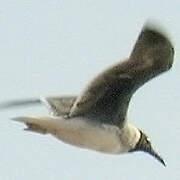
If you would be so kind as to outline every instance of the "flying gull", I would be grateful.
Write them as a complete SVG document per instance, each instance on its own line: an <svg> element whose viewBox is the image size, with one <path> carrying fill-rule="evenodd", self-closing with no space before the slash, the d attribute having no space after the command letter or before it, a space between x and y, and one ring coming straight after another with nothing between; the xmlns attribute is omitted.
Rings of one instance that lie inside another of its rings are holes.
<svg viewBox="0 0 180 180"><path fill-rule="evenodd" d="M122 62L117 63L101 73L92 80L82 92L79 96L69 96L47 97L36 99L32 99L18 100L1 103L0 108L4 109L12 107L16 107L24 105L45 104L52 114L45 116L19 116L12 119L24 123L28 126L25 130L46 134L50 134L56 137L60 140L66 143L80 147L111 154L120 154L129 152L142 151L147 152L155 158L165 166L165 162L158 153L154 150L148 137L144 132L136 127L127 120L127 112L130 100L135 91L148 81L171 68L173 62L174 52L173 46L166 34L160 27L152 23L150 24L147 23L143 28L128 59Z"/></svg>

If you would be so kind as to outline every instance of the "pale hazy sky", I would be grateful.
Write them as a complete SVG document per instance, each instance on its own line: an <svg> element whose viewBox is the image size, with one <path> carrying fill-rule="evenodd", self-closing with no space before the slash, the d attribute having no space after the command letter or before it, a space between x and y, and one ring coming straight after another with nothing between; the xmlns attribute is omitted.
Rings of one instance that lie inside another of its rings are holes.
<svg viewBox="0 0 180 180"><path fill-rule="evenodd" d="M129 113L129 119L150 136L154 145L167 162L167 169L146 153L136 153L124 155L107 155L74 147L63 143L50 136L44 136L23 131L24 125L10 121L8 117L31 114L47 114L47 110L43 107L25 108L1 112L0 131L0 179L5 180L87 180L130 180L134 179L139 180L179 180L180 176L180 140L180 63L179 59L180 39L180 1L161 1L155 0L147 1L141 0L137 1L101 0L30 0L2 0L0 4L0 84L0 101L17 98L36 97L40 95L62 94L78 94L92 77L109 65L128 56L145 21L149 18L159 21L169 34L175 46L175 62L171 71L147 84L137 92L131 102Z"/></svg>

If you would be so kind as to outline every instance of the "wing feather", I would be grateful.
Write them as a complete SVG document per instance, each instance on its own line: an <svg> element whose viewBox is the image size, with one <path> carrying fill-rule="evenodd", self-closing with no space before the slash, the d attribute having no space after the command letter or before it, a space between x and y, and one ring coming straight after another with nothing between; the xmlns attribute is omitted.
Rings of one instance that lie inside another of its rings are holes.
<svg viewBox="0 0 180 180"><path fill-rule="evenodd" d="M164 72L169 70L172 66L174 54L174 50L172 44L164 32L158 27L147 25L145 25L140 34L129 58L125 61L117 64L113 66L106 70L96 77L92 81L87 87L84 91L77 99L73 105L70 112L70 117L82 115L90 117L106 123L114 124L119 126L123 124L125 120L129 102L134 92L146 82Z"/></svg>
<svg viewBox="0 0 180 180"><path fill-rule="evenodd" d="M27 106L38 105L42 104L42 103L46 105L52 115L61 116L68 115L71 108L73 104L76 99L76 96L52 96L50 97L43 97L38 99L32 98L32 99L14 100L8 101L1 103L0 104L0 110L15 108L21 107L23 106Z"/></svg>

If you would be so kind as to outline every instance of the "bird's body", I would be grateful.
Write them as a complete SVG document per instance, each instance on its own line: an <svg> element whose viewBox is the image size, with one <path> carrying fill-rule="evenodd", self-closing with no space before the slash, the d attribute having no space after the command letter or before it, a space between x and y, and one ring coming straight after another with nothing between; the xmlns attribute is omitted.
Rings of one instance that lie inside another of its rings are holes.
<svg viewBox="0 0 180 180"><path fill-rule="evenodd" d="M139 131L132 125L128 123L121 129L113 125L97 123L93 122L89 119L82 118L76 117L69 119L68 120L60 116L32 116L27 117L18 117L13 119L19 121L26 123L28 126L28 130L33 131L44 134L50 134L61 140L66 143L80 147L94 150L106 153L114 154L118 154L126 152L130 149L134 148L140 137Z"/></svg>
<svg viewBox="0 0 180 180"><path fill-rule="evenodd" d="M118 154L126 152L131 152L139 150L147 152L153 156L165 165L165 164L161 157L154 151L148 138L141 130L129 123L127 119L127 114L129 103L131 98L138 88L153 78L164 72L169 70L173 64L174 50L172 45L168 38L161 30L154 26L146 25L141 32L129 58L122 62L120 62L104 71L95 77L86 87L79 96L55 97L46 97L48 98L10 102L0 105L0 108L5 108L19 105L43 103L50 109L51 116L42 117L34 116L17 117L14 119L23 122L27 125L27 130L43 133L49 133L55 136L59 139L67 143L81 147L91 149L102 152L114 154Z"/></svg>

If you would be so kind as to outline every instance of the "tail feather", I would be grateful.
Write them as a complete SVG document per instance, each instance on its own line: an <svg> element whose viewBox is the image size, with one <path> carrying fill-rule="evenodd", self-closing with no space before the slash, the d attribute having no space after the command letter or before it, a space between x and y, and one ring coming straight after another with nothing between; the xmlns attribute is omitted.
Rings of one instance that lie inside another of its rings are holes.
<svg viewBox="0 0 180 180"><path fill-rule="evenodd" d="M49 121L50 119L49 117L45 117L31 116L18 116L20 117L15 117L11 118L12 120L24 123L24 125L25 123L27 127L23 130L27 131L30 131L42 134L46 134L49 133L48 128Z"/></svg>

